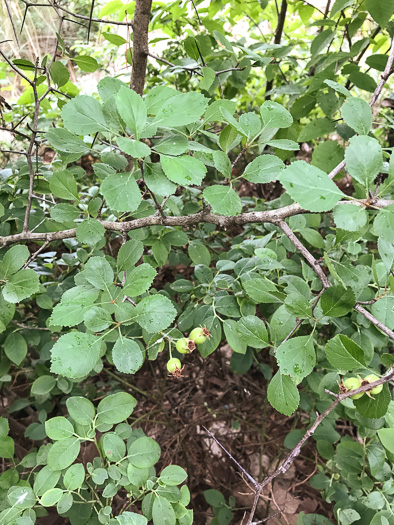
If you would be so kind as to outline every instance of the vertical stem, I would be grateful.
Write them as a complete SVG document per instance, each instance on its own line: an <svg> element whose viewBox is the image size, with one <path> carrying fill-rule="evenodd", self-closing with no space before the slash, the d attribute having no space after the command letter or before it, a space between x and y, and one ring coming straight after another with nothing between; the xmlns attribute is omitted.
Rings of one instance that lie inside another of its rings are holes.
<svg viewBox="0 0 394 525"><path fill-rule="evenodd" d="M276 44L280 44L281 42L283 31L287 10L287 0L282 0L281 8L279 14L278 19L278 23L275 35L274 42ZM272 90L273 84L273 80L266 81L266 93ZM264 99L268 100L270 99L270 95L266 95Z"/></svg>
<svg viewBox="0 0 394 525"><path fill-rule="evenodd" d="M138 94L142 95L144 90L147 62L148 50L148 34L151 8L152 4L152 0L136 0L135 12L133 22L133 49L132 70L130 82L130 88L134 90Z"/></svg>

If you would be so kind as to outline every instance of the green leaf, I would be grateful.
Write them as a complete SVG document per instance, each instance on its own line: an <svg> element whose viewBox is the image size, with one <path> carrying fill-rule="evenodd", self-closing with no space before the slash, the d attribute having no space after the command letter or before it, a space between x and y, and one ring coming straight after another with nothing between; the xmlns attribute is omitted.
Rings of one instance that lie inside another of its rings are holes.
<svg viewBox="0 0 394 525"><path fill-rule="evenodd" d="M66 399L66 405L70 416L76 424L83 425L83 426L90 425L93 421L96 412L93 403L89 400L82 397L74 396Z"/></svg>
<svg viewBox="0 0 394 525"><path fill-rule="evenodd" d="M297 151L301 148L300 147L298 143L292 140L286 139L275 139L267 141L267 144L272 147L282 150L291 151Z"/></svg>
<svg viewBox="0 0 394 525"><path fill-rule="evenodd" d="M107 424L112 425L120 423L126 420L132 413L137 403L135 398L131 395L125 392L121 392L109 395L100 401L97 408L97 424Z"/></svg>
<svg viewBox="0 0 394 525"><path fill-rule="evenodd" d="M50 75L54 83L59 87L64 86L69 81L70 77L69 71L68 70L61 62L57 61L51 65L50 71Z"/></svg>
<svg viewBox="0 0 394 525"><path fill-rule="evenodd" d="M11 276L3 289L3 296L6 301L10 303L17 303L29 297L35 293L38 292L40 283L37 273L33 270L29 269L24 269Z"/></svg>
<svg viewBox="0 0 394 525"><path fill-rule="evenodd" d="M84 95L80 95L69 101L62 109L62 116L65 126L69 131L78 135L94 133L102 131L108 131L109 129L104 116L102 106L95 98Z"/></svg>
<svg viewBox="0 0 394 525"><path fill-rule="evenodd" d="M288 128L293 122L293 118L288 110L281 105L275 102L271 101L265 101L260 108L260 113L266 128Z"/></svg>
<svg viewBox="0 0 394 525"><path fill-rule="evenodd" d="M117 522L121 525L147 525L148 521L145 517L139 514L132 512L125 511L120 515L115 518Z"/></svg>
<svg viewBox="0 0 394 525"><path fill-rule="evenodd" d="M346 97L352 97L352 95L349 90L348 90L343 86L337 82L329 79L325 80L323 82L336 91L342 94Z"/></svg>
<svg viewBox="0 0 394 525"><path fill-rule="evenodd" d="M9 504L18 509L28 509L33 507L36 503L37 499L32 490L30 486L25 486L21 487L12 487L8 492L7 497ZM7 525L11 522L7 521Z"/></svg>
<svg viewBox="0 0 394 525"><path fill-rule="evenodd" d="M287 310L293 314L300 318L312 318L312 308L307 298L301 294L297 292L292 292L287 295L285 301L285 305Z"/></svg>
<svg viewBox="0 0 394 525"><path fill-rule="evenodd" d="M164 497L160 496L156 496L153 503L152 511L153 523L156 525L175 525L177 520L174 509L169 500Z"/></svg>
<svg viewBox="0 0 394 525"><path fill-rule="evenodd" d="M124 440L120 436L115 433L105 433L100 440L100 444L104 454L107 459L111 462L117 462L122 460L126 454L126 446Z"/></svg>
<svg viewBox="0 0 394 525"><path fill-rule="evenodd" d="M63 490L59 488L52 488L45 492L42 496L40 500L40 504L44 507L48 507L56 505L62 496L63 494Z"/></svg>
<svg viewBox="0 0 394 525"><path fill-rule="evenodd" d="M372 110L368 103L364 100L359 98L349 97L341 107L341 113L344 121L360 135L367 135L372 127Z"/></svg>
<svg viewBox="0 0 394 525"><path fill-rule="evenodd" d="M155 333L165 329L172 323L176 315L176 311L171 301L162 295L156 294L145 298L138 304L134 310L133 320L139 323L141 327L150 333Z"/></svg>
<svg viewBox="0 0 394 525"><path fill-rule="evenodd" d="M46 491L55 487L58 482L60 478L60 472L52 472L48 466L44 466L38 473L36 477L34 482L33 489L35 493L38 497L42 496Z"/></svg>
<svg viewBox="0 0 394 525"><path fill-rule="evenodd" d="M365 6L371 15L374 20L383 28L385 27L393 14L394 10L394 0L380 0L378 3L374 0L365 0Z"/></svg>
<svg viewBox="0 0 394 525"><path fill-rule="evenodd" d="M186 137L182 135L173 133L165 136L154 145L154 150L165 155L170 155L175 156L180 155L186 151L188 147L188 141Z"/></svg>
<svg viewBox="0 0 394 525"><path fill-rule="evenodd" d="M385 266L387 273L389 274L393 266L394 260L394 243L385 240L381 238L378 238L378 248L379 254Z"/></svg>
<svg viewBox="0 0 394 525"><path fill-rule="evenodd" d="M76 437L71 437L55 442L49 450L47 458L48 465L51 470L54 471L62 470L70 466L74 462L78 455L80 451L80 440Z"/></svg>
<svg viewBox="0 0 394 525"><path fill-rule="evenodd" d="M233 190L232 186L217 185L213 185L206 188L203 193L205 200L211 205L214 212L221 215L230 216L238 215L242 210L242 205L241 200L237 193Z"/></svg>
<svg viewBox="0 0 394 525"><path fill-rule="evenodd" d="M346 205L338 205L334 208L333 213L335 223L337 227L346 231L357 231L364 227L368 219L368 215L364 207L346 203Z"/></svg>
<svg viewBox="0 0 394 525"><path fill-rule="evenodd" d="M313 57L321 53L332 41L335 37L336 33L330 29L326 29L318 34L313 41L311 45L310 51L312 56Z"/></svg>
<svg viewBox="0 0 394 525"><path fill-rule="evenodd" d="M324 315L332 317L341 317L352 311L356 301L354 293L350 288L345 289L340 284L335 286L332 286L324 291L321 297L320 302Z"/></svg>
<svg viewBox="0 0 394 525"><path fill-rule="evenodd" d="M15 446L14 441L11 437L7 436L4 437L0 439L0 458L8 459L12 459L14 456L15 450Z"/></svg>
<svg viewBox="0 0 394 525"><path fill-rule="evenodd" d="M389 242L394 243L394 203L385 208L381 209L378 213L374 221L374 229L379 238L385 241Z"/></svg>
<svg viewBox="0 0 394 525"><path fill-rule="evenodd" d="M4 349L5 353L10 360L18 366L22 363L25 358L27 354L27 345L26 341L22 335L17 332L11 332L7 337L4 343Z"/></svg>
<svg viewBox="0 0 394 525"><path fill-rule="evenodd" d="M144 354L138 344L133 340L119 337L115 344L112 351L112 356L114 364L119 372L130 374L133 374L140 369L144 361Z"/></svg>
<svg viewBox="0 0 394 525"><path fill-rule="evenodd" d="M116 96L116 104L120 115L122 119L135 135L135 136L138 141L145 126L147 121L147 111L145 103L140 95L139 95L133 90L125 86L122 86Z"/></svg>
<svg viewBox="0 0 394 525"><path fill-rule="evenodd" d="M132 269L142 256L144 248L142 242L138 240L132 239L123 244L119 250L117 260L118 270L123 271Z"/></svg>
<svg viewBox="0 0 394 525"><path fill-rule="evenodd" d="M328 178L326 173L304 161L295 161L282 171L280 181L292 199L299 203L301 207L307 210L315 212L326 211L331 210L344 195L338 188L332 180Z"/></svg>
<svg viewBox="0 0 394 525"><path fill-rule="evenodd" d="M147 186L155 195L162 196L168 196L176 193L177 185L173 183L165 176L160 164L158 163L151 164L145 163L145 167L144 180Z"/></svg>
<svg viewBox="0 0 394 525"><path fill-rule="evenodd" d="M246 281L242 281L242 285L245 290L249 296L254 300L259 303L281 303L282 301L281 297L278 293L276 286L270 280L263 278L253 278Z"/></svg>
<svg viewBox="0 0 394 525"><path fill-rule="evenodd" d="M241 318L237 323L237 330L240 336L245 342L247 345L257 349L265 348L268 344L268 335L267 330L265 326L264 321L253 315L249 315Z"/></svg>
<svg viewBox="0 0 394 525"><path fill-rule="evenodd" d="M84 55L79 55L70 59L75 62L80 69L85 72L90 73L95 72L99 67L99 65L96 60L92 57Z"/></svg>
<svg viewBox="0 0 394 525"><path fill-rule="evenodd" d="M57 197L67 200L78 200L79 198L77 184L71 172L66 170L54 172L54 173L49 181L49 186L52 193Z"/></svg>
<svg viewBox="0 0 394 525"><path fill-rule="evenodd" d="M209 250L203 243L194 241L189 244L188 250L188 254L194 265L202 265L209 266L211 261L211 256Z"/></svg>
<svg viewBox="0 0 394 525"><path fill-rule="evenodd" d="M160 447L156 441L151 438L147 437L141 437L134 441L128 448L128 452L129 460L131 464L138 468L149 468L154 466L160 458L161 452Z"/></svg>
<svg viewBox="0 0 394 525"><path fill-rule="evenodd" d="M247 349L247 345L240 335L237 331L237 324L235 320L229 319L223 320L223 327L225 336L228 344L233 351L241 354L245 354Z"/></svg>
<svg viewBox="0 0 394 525"><path fill-rule="evenodd" d="M203 358L205 358L213 352L219 345L222 339L222 330L220 321L215 317L212 316L204 319L204 323L207 328L211 333L211 336L202 344L198 345L198 350Z"/></svg>
<svg viewBox="0 0 394 525"><path fill-rule="evenodd" d="M281 344L276 351L276 356L279 368L282 374L300 378L306 377L312 372L316 362L316 356L313 343L313 336L301 336L292 338Z"/></svg>
<svg viewBox="0 0 394 525"><path fill-rule="evenodd" d="M217 41L220 45L220 46L224 48L231 53L233 53L234 52L233 47L226 37L220 32L216 30L213 31L213 36Z"/></svg>
<svg viewBox="0 0 394 525"><path fill-rule="evenodd" d="M123 290L125 294L131 297L135 297L141 295L149 289L156 275L156 271L149 263L144 263L131 270L131 271L127 276Z"/></svg>
<svg viewBox="0 0 394 525"><path fill-rule="evenodd" d="M365 73L359 71L355 71L349 75L349 81L353 83L357 87L364 90L372 93L376 89L377 85L375 80L369 75Z"/></svg>
<svg viewBox="0 0 394 525"><path fill-rule="evenodd" d="M103 182L101 188L102 193L111 209L120 212L124 212L126 211L131 212L137 209L142 200L141 192L134 177L132 172L129 173L108 175Z"/></svg>
<svg viewBox="0 0 394 525"><path fill-rule="evenodd" d="M234 127L227 125L221 132L219 138L219 144L221 148L226 154L239 144L241 141L242 137Z"/></svg>
<svg viewBox="0 0 394 525"><path fill-rule="evenodd" d="M199 119L204 112L208 104L209 100L199 93L194 92L184 93L178 93L177 91L175 96L171 96L169 100L165 100L152 122L158 126L170 128L184 126L193 123Z"/></svg>
<svg viewBox="0 0 394 525"><path fill-rule="evenodd" d="M63 479L63 483L66 490L71 491L75 491L81 487L85 479L85 471L84 467L81 463L77 463L70 466L65 473Z"/></svg>
<svg viewBox="0 0 394 525"><path fill-rule="evenodd" d="M175 465L169 465L163 469L161 473L159 478L165 485L170 486L175 486L179 485L185 481L187 477L187 474L185 470L179 466Z"/></svg>
<svg viewBox="0 0 394 525"><path fill-rule="evenodd" d="M51 218L57 222L63 223L66 222L72 222L80 216L81 210L70 204L66 203L60 203L51 208L50 211Z"/></svg>
<svg viewBox="0 0 394 525"><path fill-rule="evenodd" d="M333 338L329 340L326 346L326 356L331 365L341 370L351 371L357 369L362 369L366 367L366 358L364 350L357 344L348 337L339 333Z"/></svg>
<svg viewBox="0 0 394 525"><path fill-rule="evenodd" d="M56 380L53 376L49 375L43 375L34 380L32 384L30 394L36 396L42 396L48 394L56 385Z"/></svg>
<svg viewBox="0 0 394 525"><path fill-rule="evenodd" d="M83 321L85 315L89 310L99 295L99 291L86 285L79 285L68 290L64 293L61 299L61 302L54 307L50 320L50 325L57 326L73 326L78 324Z"/></svg>
<svg viewBox="0 0 394 525"><path fill-rule="evenodd" d="M113 322L109 312L108 312L103 308L96 306L92 307L89 307L83 317L83 320L88 330L95 332L100 332L104 330L110 326Z"/></svg>
<svg viewBox="0 0 394 525"><path fill-rule="evenodd" d="M204 117L204 122L219 121L223 121L223 110L227 110L229 113L234 114L236 106L236 102L235 101L223 99L224 100L216 100L210 104L206 110Z"/></svg>
<svg viewBox="0 0 394 525"><path fill-rule="evenodd" d="M100 339L96 336L84 333L71 332L60 337L51 350L51 373L58 374L70 378L80 378L86 376L95 367L100 356Z"/></svg>
<svg viewBox="0 0 394 525"><path fill-rule="evenodd" d="M214 164L217 171L225 177L231 177L232 167L231 161L228 157L224 152L219 150L215 150L212 156L213 158Z"/></svg>
<svg viewBox="0 0 394 525"><path fill-rule="evenodd" d="M392 454L394 454L394 428L382 428L377 431L377 433L379 438L381 442L385 449L389 451Z"/></svg>
<svg viewBox="0 0 394 525"><path fill-rule="evenodd" d="M102 34L106 40L113 44L117 46L120 46L128 42L127 41L127 40L121 36L114 33L106 32L102 32Z"/></svg>
<svg viewBox="0 0 394 525"><path fill-rule="evenodd" d="M162 168L167 177L174 183L182 185L200 185L206 174L207 170L205 165L199 160L188 155L184 155L177 157L172 157L161 155L160 160Z"/></svg>
<svg viewBox="0 0 394 525"><path fill-rule="evenodd" d="M394 327L394 294L388 294L383 297L373 304L371 310L373 315L386 326L390 328Z"/></svg>
<svg viewBox="0 0 394 525"><path fill-rule="evenodd" d="M118 145L121 150L135 158L143 158L150 155L151 151L149 147L144 143L137 140L133 140L125 137L118 137L117 140Z"/></svg>
<svg viewBox="0 0 394 525"><path fill-rule="evenodd" d="M355 136L350 139L350 144L345 152L346 169L355 180L367 187L371 187L372 183L381 170L383 163L382 149L378 141L372 137L364 136Z"/></svg>
<svg viewBox="0 0 394 525"><path fill-rule="evenodd" d="M20 270L30 257L30 253L28 248L23 245L12 246L6 253L0 262L0 275L1 279L4 279Z"/></svg>
<svg viewBox="0 0 394 525"><path fill-rule="evenodd" d="M354 3L354 0L336 0L331 10L330 15L331 18L344 9L350 6Z"/></svg>
<svg viewBox="0 0 394 525"><path fill-rule="evenodd" d="M268 183L278 179L284 167L283 162L277 157L273 155L260 155L253 160L252 162L248 164L242 176L247 180L254 183Z"/></svg>
<svg viewBox="0 0 394 525"><path fill-rule="evenodd" d="M98 289L103 290L107 290L109 286L113 283L114 277L114 273L108 261L103 257L91 257L86 264L84 269L83 274L86 280L93 286Z"/></svg>
<svg viewBox="0 0 394 525"><path fill-rule="evenodd" d="M70 421L69 421L64 417L58 416L45 421L45 432L49 438L56 441L71 437L73 436L74 432L74 428Z"/></svg>
<svg viewBox="0 0 394 525"><path fill-rule="evenodd" d="M209 90L215 80L216 76L215 72L212 68L208 67L203 67L202 70L203 77L200 81L198 85L201 90Z"/></svg>
<svg viewBox="0 0 394 525"><path fill-rule="evenodd" d="M290 377L283 375L279 372L277 372L270 382L268 386L267 394L269 403L279 412L287 416L291 416L298 407L300 399L297 388Z"/></svg>
<svg viewBox="0 0 394 525"><path fill-rule="evenodd" d="M83 244L87 244L90 246L94 246L103 239L105 233L105 229L103 225L99 221L95 219L90 218L85 220L79 224L76 230L76 236L78 241Z"/></svg>
<svg viewBox="0 0 394 525"><path fill-rule="evenodd" d="M314 119L303 128L298 137L298 142L306 142L312 140L319 139L331 133L335 130L335 125L330 119L326 118L322 118L320 119Z"/></svg>
<svg viewBox="0 0 394 525"><path fill-rule="evenodd" d="M326 173L330 173L336 166L344 160L344 148L334 141L330 140L331 141L322 142L316 145L313 151L311 164L315 166Z"/></svg>
<svg viewBox="0 0 394 525"><path fill-rule="evenodd" d="M381 393L370 397L365 394L359 399L353 401L357 409L362 417L373 419L377 419L382 418L386 414L391 400L391 396L389 388L387 384L385 384Z"/></svg>

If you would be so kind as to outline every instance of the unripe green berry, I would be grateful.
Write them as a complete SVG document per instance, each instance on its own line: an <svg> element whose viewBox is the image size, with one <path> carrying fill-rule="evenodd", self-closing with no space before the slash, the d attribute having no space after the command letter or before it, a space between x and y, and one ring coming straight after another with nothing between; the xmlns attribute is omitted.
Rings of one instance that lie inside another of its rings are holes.
<svg viewBox="0 0 394 525"><path fill-rule="evenodd" d="M361 387L361 381L359 378L355 377L351 377L351 378L346 379L343 384L344 384L345 388L349 391L355 390ZM354 400L361 398L363 395L363 393L359 393L349 397Z"/></svg>
<svg viewBox="0 0 394 525"><path fill-rule="evenodd" d="M195 343L192 339L182 338L177 341L176 346L177 351L182 354L186 354L191 352L196 348L196 344Z"/></svg>
<svg viewBox="0 0 394 525"><path fill-rule="evenodd" d="M168 372L172 373L176 373L176 372L181 370L182 367L181 362L178 358L171 358L167 363L167 368Z"/></svg>
<svg viewBox="0 0 394 525"><path fill-rule="evenodd" d="M180 338L176 343L176 349L179 353L184 354L188 353L188 339L186 338Z"/></svg>
<svg viewBox="0 0 394 525"><path fill-rule="evenodd" d="M378 376L374 374L370 374L364 378L364 381L367 381L368 383L372 383L379 380L379 378ZM383 388L383 384L371 389L370 392L371 394L376 395L382 392Z"/></svg>
<svg viewBox="0 0 394 525"><path fill-rule="evenodd" d="M189 336L189 338L193 340L196 344L203 344L207 339L210 335L210 333L206 327L197 327L192 330Z"/></svg>

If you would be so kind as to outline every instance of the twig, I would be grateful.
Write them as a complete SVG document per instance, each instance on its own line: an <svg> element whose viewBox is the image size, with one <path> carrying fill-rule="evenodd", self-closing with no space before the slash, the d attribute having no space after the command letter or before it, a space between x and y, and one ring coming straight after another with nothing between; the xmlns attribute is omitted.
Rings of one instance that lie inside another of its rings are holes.
<svg viewBox="0 0 394 525"><path fill-rule="evenodd" d="M207 429L207 428L203 426L204 429L208 434L216 443L229 457L234 463L256 488L258 484L254 478L243 468L227 450L217 439L212 432Z"/></svg>
<svg viewBox="0 0 394 525"><path fill-rule="evenodd" d="M41 247L35 252L32 254L25 264L24 263L23 269L27 268L36 257L47 247L50 242L51 241L45 241Z"/></svg>
<svg viewBox="0 0 394 525"><path fill-rule="evenodd" d="M241 225L266 222L276 224L283 219L300 214L308 213L308 211L303 209L299 204L295 203L279 209L264 211L248 212L233 216L225 216L210 213L209 208L204 209L198 213L185 216L166 216L165 220L161 217L154 215L123 222L114 222L103 220L99 220L106 230L119 232L136 230L142 228L156 225L177 226L187 227L195 225L199 223L207 223L214 224L221 228L228 228L235 225ZM4 236L0 236L0 247L17 242L29 240L33 241L46 240L60 240L68 238L72 238L76 236L76 229L70 229L53 232L41 232L37 233L25 232ZM374 204L374 208L384 208L394 203L394 200L379 199ZM337 204L346 205L350 204L368 207L367 199L355 201L341 201Z"/></svg>
<svg viewBox="0 0 394 525"><path fill-rule="evenodd" d="M299 240L291 229L285 221L279 221L278 225L293 244L300 252L310 265L317 275L321 281L323 285L323 287L327 288L331 286L331 284L322 269L318 262L314 257L307 249Z"/></svg>
<svg viewBox="0 0 394 525"><path fill-rule="evenodd" d="M264 479L261 483L257 483L256 487L256 491L252 508L247 525L253 525L253 519L262 490L278 476L285 473L300 453L302 447L309 438L313 435L317 428L321 423L339 404L342 401L353 395L366 392L378 386L389 382L394 379L394 369L386 376L372 383L363 386L357 389L337 395L332 404L321 414L317 416L314 422L297 444L278 468L269 476Z"/></svg>
<svg viewBox="0 0 394 525"><path fill-rule="evenodd" d="M375 103L380 95L381 92L390 75L394 72L392 68L394 59L394 38L391 42L390 53L385 68L381 76L381 78L371 98L370 103L371 108Z"/></svg>
<svg viewBox="0 0 394 525"><path fill-rule="evenodd" d="M318 262L296 236L284 220L277 222L278 225L293 244L300 252L310 265L323 284L323 290L332 286L332 285L323 271ZM356 303L354 308L379 329L387 335L390 339L394 340L394 331L387 327L368 311L361 306L361 304Z"/></svg>
<svg viewBox="0 0 394 525"><path fill-rule="evenodd" d="M177 67L176 65L154 54L149 51L149 52L145 53L148 54L146 55L156 60L164 63L169 66L174 68Z"/></svg>
<svg viewBox="0 0 394 525"><path fill-rule="evenodd" d="M8 14L11 24L16 42L18 46L19 48L20 46L20 45L17 34L13 19L10 8L8 2L8 0L4 0Z"/></svg>
<svg viewBox="0 0 394 525"><path fill-rule="evenodd" d="M281 42L287 11L287 0L282 0L280 12L278 15L278 22L275 34L274 40L274 44L280 44ZM270 95L266 93L268 93L272 90L273 84L273 80L267 80L266 84L265 93L265 98L266 100L270 99Z"/></svg>
<svg viewBox="0 0 394 525"><path fill-rule="evenodd" d="M75 13L56 3L56 7L66 13L76 18L88 21L90 20L93 22L122 26L132 26L132 22L124 22L112 20L108 20L97 18L93 18ZM43 3L39 4L31 4L25 0L21 1L28 7L26 8L33 7L53 7L52 5ZM75 22L72 19L71 22Z"/></svg>

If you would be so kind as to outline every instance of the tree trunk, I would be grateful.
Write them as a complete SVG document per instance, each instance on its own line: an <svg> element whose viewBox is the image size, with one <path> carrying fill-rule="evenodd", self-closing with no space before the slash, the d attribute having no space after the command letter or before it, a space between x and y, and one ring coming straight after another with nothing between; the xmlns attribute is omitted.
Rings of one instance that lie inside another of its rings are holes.
<svg viewBox="0 0 394 525"><path fill-rule="evenodd" d="M150 16L152 3L152 0L136 0L135 12L133 22L133 48L132 69L130 83L130 88L134 90L138 94L142 95L144 89L147 63L148 43L148 37Z"/></svg>

